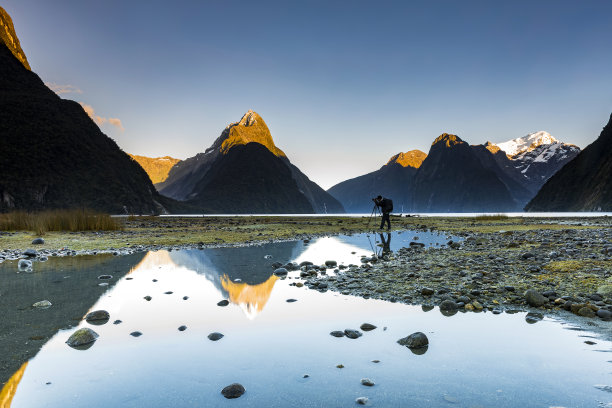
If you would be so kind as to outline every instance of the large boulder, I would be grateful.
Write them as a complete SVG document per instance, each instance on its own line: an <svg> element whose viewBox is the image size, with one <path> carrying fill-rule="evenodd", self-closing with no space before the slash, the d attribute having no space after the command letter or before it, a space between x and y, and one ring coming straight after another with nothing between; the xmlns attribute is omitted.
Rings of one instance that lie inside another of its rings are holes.
<svg viewBox="0 0 612 408"><path fill-rule="evenodd" d="M548 299L534 289L528 289L524 294L525 299L527 304L533 307L540 307L547 303Z"/></svg>

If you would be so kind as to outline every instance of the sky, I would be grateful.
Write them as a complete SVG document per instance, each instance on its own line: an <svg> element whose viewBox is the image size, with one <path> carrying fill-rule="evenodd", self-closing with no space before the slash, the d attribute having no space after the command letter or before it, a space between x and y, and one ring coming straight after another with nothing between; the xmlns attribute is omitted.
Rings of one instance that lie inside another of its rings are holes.
<svg viewBox="0 0 612 408"><path fill-rule="evenodd" d="M606 0L572 1L553 0L473 1L219 1L162 1L3 0L0 4L11 16L23 49L34 72L64 98L79 101L101 127L125 152L153 157L169 155L183 160L207 149L229 123L238 121L249 108L259 113L266 122L278 147L311 179L324 188L380 168L395 153L418 149L427 153L433 140L443 132L454 133L471 144L507 141L542 129L558 139L584 147L596 139L612 112L612 55L610 51L612 2Z"/></svg>

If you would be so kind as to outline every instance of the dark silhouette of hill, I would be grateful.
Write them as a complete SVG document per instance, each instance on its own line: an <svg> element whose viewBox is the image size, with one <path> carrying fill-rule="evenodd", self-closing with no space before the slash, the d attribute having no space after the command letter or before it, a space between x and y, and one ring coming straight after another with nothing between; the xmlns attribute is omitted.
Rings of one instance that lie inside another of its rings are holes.
<svg viewBox="0 0 612 408"><path fill-rule="evenodd" d="M417 149L406 153L400 153L394 156L383 166L379 170L336 184L327 191L341 202L347 212L354 213L370 213L373 208L372 198L380 195L391 198L394 203L394 210L398 212L411 210L414 190L414 178L418 169L427 155Z"/></svg>
<svg viewBox="0 0 612 408"><path fill-rule="evenodd" d="M603 129L598 139L584 149L572 160L548 180L534 198L526 205L525 210L534 212L543 211L612 211L612 114L609 121Z"/></svg>
<svg viewBox="0 0 612 408"><path fill-rule="evenodd" d="M177 163L170 171L166 180L156 185L159 191L163 194L191 205L199 206L203 212L210 213L341 213L345 211L338 201L306 177L296 166L292 165L282 150L275 146L268 128L262 118L255 112L249 111L238 121L227 126L213 144L205 152Z"/></svg>
<svg viewBox="0 0 612 408"><path fill-rule="evenodd" d="M510 193L514 201L517 210L523 208L528 201L535 195L535 192L530 191L527 186L529 181L515 166L514 162L508 158L504 151L495 145L488 142L483 145L477 145L471 146L484 168L492 171L502 182Z"/></svg>
<svg viewBox="0 0 612 408"><path fill-rule="evenodd" d="M15 209L37 210L55 208L86 208L113 213L156 213L165 211L163 203L171 206L173 201L159 196L144 170L116 145L113 140L103 134L78 103L62 99L45 86L38 76L26 68L26 63L17 58L7 45L5 36L0 36L0 211ZM8 14L1 9L0 17L5 21ZM13 32L13 42L19 44ZM5 22L1 28L9 25Z"/></svg>
<svg viewBox="0 0 612 408"><path fill-rule="evenodd" d="M484 166L471 147L455 135L444 133L433 142L428 155L418 170L414 182L414 190L413 211L426 212L472 212L511 211L517 209L510 193L504 184L495 173Z"/></svg>

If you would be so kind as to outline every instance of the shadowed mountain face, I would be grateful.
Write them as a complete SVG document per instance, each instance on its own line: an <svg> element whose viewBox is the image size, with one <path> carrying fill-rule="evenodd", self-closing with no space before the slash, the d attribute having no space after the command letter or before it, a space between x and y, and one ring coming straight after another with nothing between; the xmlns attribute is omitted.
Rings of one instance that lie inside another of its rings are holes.
<svg viewBox="0 0 612 408"><path fill-rule="evenodd" d="M86 208L113 213L154 213L165 211L160 201L171 202L159 196L143 169L118 147L114 141L102 133L77 102L62 99L45 86L38 76L24 67L26 63L16 58L11 48L19 44L13 31L13 44L7 47L5 35L0 36L0 211L15 209L34 210L52 208ZM7 26L3 16L3 24L1 32Z"/></svg>
<svg viewBox="0 0 612 408"><path fill-rule="evenodd" d="M587 147L546 182L539 192L525 208L528 211L612 211L612 115L597 140Z"/></svg>
<svg viewBox="0 0 612 408"><path fill-rule="evenodd" d="M406 153L400 153L390 158L388 162L378 170L340 183L330 188L328 192L342 203L347 212L356 213L370 213L373 208L372 198L380 194L385 197L390 197L394 203L395 212L411 211L414 187L414 178L418 169L427 155L419 150L414 150Z"/></svg>
<svg viewBox="0 0 612 408"><path fill-rule="evenodd" d="M436 139L432 145L429 154L420 167L415 177L413 211L426 212L463 212L506 211L517 210L516 205L505 185L494 172L485 167L469 145L456 136L445 133Z"/></svg>
<svg viewBox="0 0 612 408"><path fill-rule="evenodd" d="M163 194L198 207L205 213L306 213L321 212L339 213L344 212L342 205L335 199L306 177L298 168L291 164L284 152L275 146L267 126L261 117L253 111L248 111L241 120L226 127L210 148L205 151L178 163L170 170L167 180L157 185L158 190Z"/></svg>
<svg viewBox="0 0 612 408"><path fill-rule="evenodd" d="M151 180L154 184L162 182L166 180L169 172L174 165L180 161L180 159L176 159L169 156L155 158L151 158L143 156L128 154L133 159L144 169Z"/></svg>

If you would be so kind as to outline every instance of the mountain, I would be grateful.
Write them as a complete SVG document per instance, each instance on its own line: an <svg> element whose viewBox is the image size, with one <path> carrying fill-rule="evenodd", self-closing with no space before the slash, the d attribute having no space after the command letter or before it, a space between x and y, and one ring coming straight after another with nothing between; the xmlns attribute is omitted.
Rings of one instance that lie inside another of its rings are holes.
<svg viewBox="0 0 612 408"><path fill-rule="evenodd" d="M103 134L78 103L62 99L45 86L39 77L31 71L13 28L12 20L5 10L0 9L0 211L15 209L36 210L50 208L86 208L113 213L155 213L165 211L162 201L166 205L172 202L157 193L144 170L116 145L113 140Z"/></svg>
<svg viewBox="0 0 612 408"><path fill-rule="evenodd" d="M330 188L327 192L340 201L348 213L370 213L373 208L372 198L380 195L391 198L394 203L395 212L410 211L412 206L414 177L418 169L428 155L418 150L414 150L404 153L399 153L390 158L387 163L378 170L358 177L341 182Z"/></svg>
<svg viewBox="0 0 612 408"><path fill-rule="evenodd" d="M205 213L339 213L344 212L342 205L334 198L310 180L295 166L291 164L284 152L275 145L270 132L263 119L256 112L249 110L240 120L227 126L211 146L202 153L177 163L170 171L166 180L156 186L161 194L200 207Z"/></svg>
<svg viewBox="0 0 612 408"><path fill-rule="evenodd" d="M494 171L486 168L471 147L457 136L444 133L433 142L427 157L417 171L414 182L414 190L413 211L426 212L474 212L511 211L517 209L514 201L509 191Z"/></svg>
<svg viewBox="0 0 612 408"><path fill-rule="evenodd" d="M155 158L151 158L143 156L128 154L133 159L145 170L151 181L155 184L165 181L171 168L177 163L180 162L180 159L176 159L169 156Z"/></svg>
<svg viewBox="0 0 612 408"><path fill-rule="evenodd" d="M572 160L547 181L538 193L526 207L526 211L612 211L612 114L609 121L603 129L598 139L583 150Z"/></svg>
<svg viewBox="0 0 612 408"><path fill-rule="evenodd" d="M539 131L520 138L515 139L505 142L496 144L496 146L506 153L513 163L513 167L521 173L518 177L513 171L509 176L513 178L524 186L532 193L531 198L535 195L548 179L563 167L567 163L573 159L580 152L580 148L574 145L562 142L558 140L545 131Z"/></svg>
<svg viewBox="0 0 612 408"><path fill-rule="evenodd" d="M505 186L511 195L515 203L516 209L522 209L535 194L527 187L528 179L520 171L512 160L496 145L488 142L483 145L473 145L471 148L485 168L495 173L495 174Z"/></svg>

